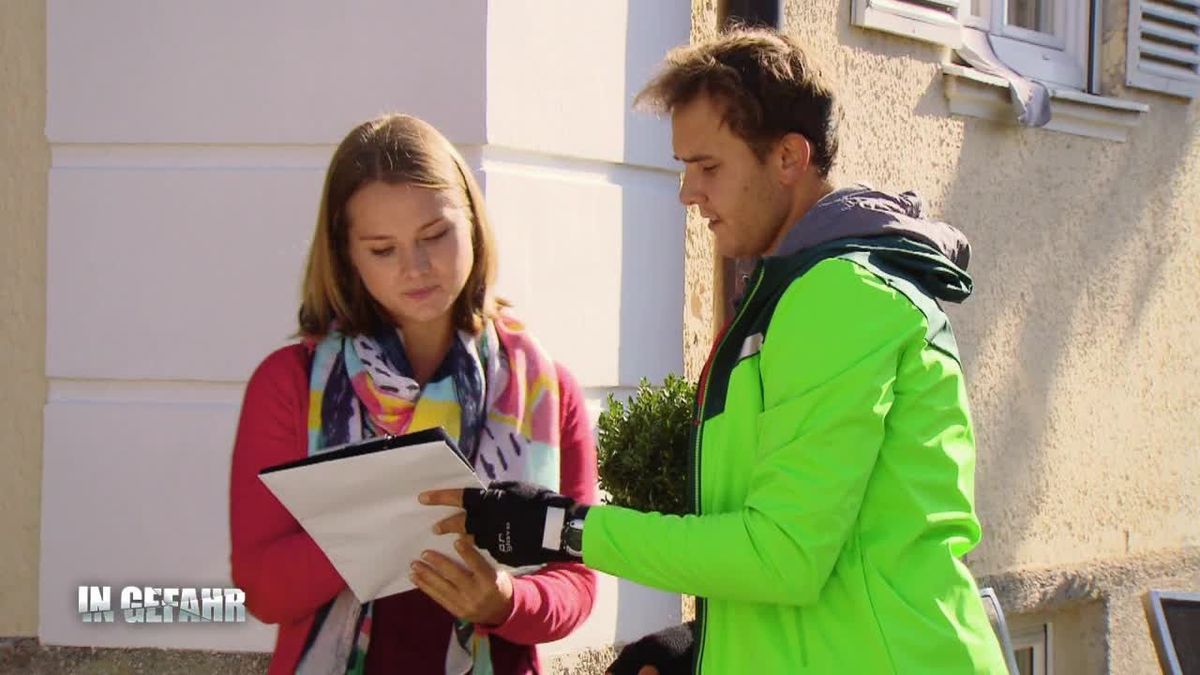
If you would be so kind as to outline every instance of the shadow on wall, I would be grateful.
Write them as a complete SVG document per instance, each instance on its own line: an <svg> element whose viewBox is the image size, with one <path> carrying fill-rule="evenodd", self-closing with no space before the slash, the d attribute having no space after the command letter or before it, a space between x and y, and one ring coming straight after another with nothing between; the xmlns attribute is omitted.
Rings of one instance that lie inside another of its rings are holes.
<svg viewBox="0 0 1200 675"><path fill-rule="evenodd" d="M978 508L988 533L978 553L989 570L1036 562L1017 558L1035 514L1058 499L1044 469L1047 440L1059 424L1078 423L1078 413L1061 409L1079 381L1058 382L1069 349L1082 347L1077 323L1083 313L1103 313L1103 320L1126 341L1136 340L1143 314L1162 278L1162 266L1182 233L1161 209L1169 203L1171 189L1184 185L1178 174L1190 144L1181 141L1179 130L1188 128L1186 108L1165 100L1124 145L1033 129L1007 129L983 120L967 120L958 169L939 214L968 233L975 253L971 270L976 282L976 296L952 312L969 377L979 448ZM1085 434L1070 449L1081 462L1088 462L1089 443L1104 440ZM1117 376L1138 364L1115 362L1109 365ZM1072 415L1072 420L1060 419L1059 412ZM1079 523L1082 528L1104 523Z"/></svg>
<svg viewBox="0 0 1200 675"><path fill-rule="evenodd" d="M1054 551L1054 535L1035 531L1052 518L1056 529L1090 550L1060 552L1064 558L1117 549L1136 518L1133 508L1149 514L1162 505L1136 471L1179 474L1169 488L1183 495L1197 465L1176 466L1142 429L1159 421L1180 424L1197 401L1143 404L1157 393L1154 375L1194 372L1195 347L1136 364L1133 350L1158 348L1190 325L1181 317L1168 326L1152 323L1146 312L1171 292L1189 293L1189 279L1180 280L1179 250L1193 250L1195 214L1180 213L1178 191L1187 190L1190 204L1200 203L1200 130L1196 118L1200 105L1138 92L1129 97L1148 100L1153 108L1124 144L949 115L938 64L947 57L943 48L851 26L849 2L788 0L786 25L832 66L848 109L842 129L842 181L867 180L884 189L910 189L941 196L931 211L964 231L973 242L976 295L960 307L950 306L967 372L978 442L977 503L986 537L971 557L975 573L986 574L1018 564L1038 564L1037 551ZM1193 504L1173 508L1175 515L1197 511ZM1172 384L1185 397L1186 385Z"/></svg>

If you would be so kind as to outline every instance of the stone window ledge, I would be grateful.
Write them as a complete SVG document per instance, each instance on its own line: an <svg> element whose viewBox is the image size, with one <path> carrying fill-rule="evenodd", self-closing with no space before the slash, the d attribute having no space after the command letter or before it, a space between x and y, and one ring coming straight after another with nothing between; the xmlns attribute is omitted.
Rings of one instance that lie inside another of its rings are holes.
<svg viewBox="0 0 1200 675"><path fill-rule="evenodd" d="M1131 129L1137 127L1150 107L1143 103L1088 94L1074 90L1050 87L1051 101L1051 120L1044 129L1087 137L1125 142ZM990 75L969 67L953 64L942 64L946 95L952 114L975 117L1017 125L1008 84L1003 78Z"/></svg>

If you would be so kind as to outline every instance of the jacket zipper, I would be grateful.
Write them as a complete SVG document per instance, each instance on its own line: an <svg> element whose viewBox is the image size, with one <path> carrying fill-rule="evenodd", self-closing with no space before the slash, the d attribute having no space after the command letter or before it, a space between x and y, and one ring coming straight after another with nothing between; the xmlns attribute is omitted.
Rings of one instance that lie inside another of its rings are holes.
<svg viewBox="0 0 1200 675"><path fill-rule="evenodd" d="M693 510L696 515L701 515L701 487L700 480L702 435L705 417L705 411L713 369L730 335L734 334L737 326L760 286L764 276L764 268L761 260L755 271L754 283L743 299L735 317L726 328L711 356L711 360L705 370L701 391L698 400L698 422L695 434L693 477ZM693 673L701 673L703 651L706 640L706 600L697 596L696 601L697 623L695 653L693 664Z"/></svg>

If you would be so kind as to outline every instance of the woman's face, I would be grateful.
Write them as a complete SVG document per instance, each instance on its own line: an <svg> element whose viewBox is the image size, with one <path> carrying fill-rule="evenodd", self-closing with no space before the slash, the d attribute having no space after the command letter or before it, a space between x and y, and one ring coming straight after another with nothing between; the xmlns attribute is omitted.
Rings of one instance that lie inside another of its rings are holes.
<svg viewBox="0 0 1200 675"><path fill-rule="evenodd" d="M402 330L426 324L451 320L450 313L470 274L474 262L469 211L455 201L453 192L378 181L363 185L346 203L348 249L351 262L372 298L384 309L393 323Z"/></svg>

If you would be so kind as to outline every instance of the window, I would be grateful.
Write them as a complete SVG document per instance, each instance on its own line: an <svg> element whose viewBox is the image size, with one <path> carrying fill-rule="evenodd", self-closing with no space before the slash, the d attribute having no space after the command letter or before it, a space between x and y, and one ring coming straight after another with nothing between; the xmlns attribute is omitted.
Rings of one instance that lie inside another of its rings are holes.
<svg viewBox="0 0 1200 675"><path fill-rule="evenodd" d="M854 22L858 25L940 43L955 48L961 46L965 30L986 33L997 56L1008 66L1020 74L1055 86L1083 91L1092 89L1093 40L1098 31L1093 30L1093 21L1099 17L1099 0L854 0Z"/></svg>
<svg viewBox="0 0 1200 675"><path fill-rule="evenodd" d="M1119 0L845 0L851 3L853 25L935 43L955 49L954 60L941 64L951 114L983 118L1003 123L1024 124L1058 132L1122 142L1150 109L1148 103L1106 96L1101 92L1100 63L1103 9ZM1200 0L1121 0L1131 2L1130 51L1130 84L1184 96L1200 95Z"/></svg>
<svg viewBox="0 0 1200 675"><path fill-rule="evenodd" d="M1012 640L1015 658L1020 675L1053 675L1053 671L1051 655L1051 625L1047 623L1028 631L1016 632L1012 633Z"/></svg>
<svg viewBox="0 0 1200 675"><path fill-rule="evenodd" d="M1092 18L1100 11L1093 0L973 0L962 22L971 30L987 31L994 51L1005 64L1021 74L1047 83L1078 90L1091 89Z"/></svg>
<svg viewBox="0 0 1200 675"><path fill-rule="evenodd" d="M1200 672L1200 619L1200 593L1154 590L1150 590L1145 599L1147 616L1163 673L1169 675L1177 675Z"/></svg>
<svg viewBox="0 0 1200 675"><path fill-rule="evenodd" d="M963 45L965 31L973 30L986 35L996 55L1013 71L1061 90L1099 94L1099 59L1102 11L1128 6L1128 29L1125 85L1188 98L1200 97L1200 0L1001 0L849 0L852 4L852 21L855 25L958 48Z"/></svg>
<svg viewBox="0 0 1200 675"><path fill-rule="evenodd" d="M856 25L947 45L954 48L961 46L962 40L960 18L965 11L973 8L976 0L967 0L967 5L961 6L959 0L853 0L852 11L852 22Z"/></svg>

